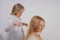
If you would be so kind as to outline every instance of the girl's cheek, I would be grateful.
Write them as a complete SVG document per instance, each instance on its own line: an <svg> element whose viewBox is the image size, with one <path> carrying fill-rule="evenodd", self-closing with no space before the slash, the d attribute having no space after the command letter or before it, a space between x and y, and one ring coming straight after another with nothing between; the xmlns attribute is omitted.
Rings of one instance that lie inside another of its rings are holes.
<svg viewBox="0 0 60 40"><path fill-rule="evenodd" d="M43 28L41 27L39 27L39 31L42 31Z"/></svg>

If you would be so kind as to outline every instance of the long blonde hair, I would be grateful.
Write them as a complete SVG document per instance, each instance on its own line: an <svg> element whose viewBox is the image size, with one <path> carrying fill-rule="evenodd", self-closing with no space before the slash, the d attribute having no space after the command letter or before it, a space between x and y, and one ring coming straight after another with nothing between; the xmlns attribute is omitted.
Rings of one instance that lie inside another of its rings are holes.
<svg viewBox="0 0 60 40"><path fill-rule="evenodd" d="M14 5L12 9L11 15L14 14L12 15L16 15L17 12L22 11L20 10L25 8L19 3L18 3Z"/></svg>
<svg viewBox="0 0 60 40"><path fill-rule="evenodd" d="M30 23L27 35L26 40L27 40L27 39L31 33L32 34L34 31L38 31L35 29L40 25L40 21L43 20L43 21L45 20L41 17L37 16L33 16L30 22Z"/></svg>

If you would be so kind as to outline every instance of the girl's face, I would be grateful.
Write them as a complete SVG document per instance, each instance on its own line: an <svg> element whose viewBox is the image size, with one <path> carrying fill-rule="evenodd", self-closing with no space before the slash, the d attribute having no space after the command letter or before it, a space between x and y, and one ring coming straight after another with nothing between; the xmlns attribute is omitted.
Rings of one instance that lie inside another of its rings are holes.
<svg viewBox="0 0 60 40"><path fill-rule="evenodd" d="M39 32L41 32L44 27L44 21L40 21L40 24L37 30Z"/></svg>
<svg viewBox="0 0 60 40"><path fill-rule="evenodd" d="M24 9L21 9L21 11L17 12L16 16L18 17L22 16L22 11L23 13Z"/></svg>

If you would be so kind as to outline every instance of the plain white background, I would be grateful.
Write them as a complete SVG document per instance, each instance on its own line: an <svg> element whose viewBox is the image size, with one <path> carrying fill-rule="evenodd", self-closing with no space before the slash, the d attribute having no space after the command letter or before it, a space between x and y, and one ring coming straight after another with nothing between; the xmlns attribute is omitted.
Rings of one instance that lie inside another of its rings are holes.
<svg viewBox="0 0 60 40"><path fill-rule="evenodd" d="M23 21L29 24L30 20L31 20L32 16L37 15L38 15L44 18L46 22L45 25L45 27L42 33L41 32L41 36L42 36L44 40L60 40L60 0L0 0L0 34L2 34L2 36L6 39L5 35L6 37L6 32L5 34L4 30L7 26L6 23L7 25L7 20L9 16L9 15L11 12L13 5L17 3L21 3L25 8L25 11L23 13L22 17L21 17ZM27 27L23 27L24 29L25 35L28 28Z"/></svg>

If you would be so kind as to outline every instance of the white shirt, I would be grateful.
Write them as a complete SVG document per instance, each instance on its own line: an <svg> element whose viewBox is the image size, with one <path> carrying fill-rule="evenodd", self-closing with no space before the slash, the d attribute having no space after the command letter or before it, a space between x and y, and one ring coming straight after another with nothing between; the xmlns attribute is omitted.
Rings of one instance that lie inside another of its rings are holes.
<svg viewBox="0 0 60 40"><path fill-rule="evenodd" d="M4 40L4 39L0 33L0 40Z"/></svg>
<svg viewBox="0 0 60 40"><path fill-rule="evenodd" d="M13 22L21 22L21 19L14 15L12 15L9 17L8 24L8 28L6 29L8 33L8 38L6 39L11 40L23 40L24 36L24 34L22 25L22 23L20 27L15 26L14 27Z"/></svg>
<svg viewBox="0 0 60 40"><path fill-rule="evenodd" d="M42 39L39 34L40 33L32 33L28 38L28 40L42 40Z"/></svg>
<svg viewBox="0 0 60 40"><path fill-rule="evenodd" d="M32 35L27 39L30 40L39 40L33 35Z"/></svg>

